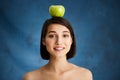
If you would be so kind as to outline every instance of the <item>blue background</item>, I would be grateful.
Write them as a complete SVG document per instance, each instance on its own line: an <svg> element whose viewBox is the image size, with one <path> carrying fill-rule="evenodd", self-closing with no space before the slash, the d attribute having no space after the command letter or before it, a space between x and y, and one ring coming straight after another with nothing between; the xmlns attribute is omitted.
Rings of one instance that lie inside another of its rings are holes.
<svg viewBox="0 0 120 80"><path fill-rule="evenodd" d="M42 0L44 1L38 0L0 0L0 80L21 80L23 75L27 72L38 68L42 66L47 63L47 61L42 59L41 58L39 52L40 37L41 29L43 22L50 17L48 10L49 6L53 4L61 4L65 6L66 10L66 12L64 18L68 19L71 23L75 32L76 39L77 43L77 53L75 57L69 60L70 62L75 64L89 69L92 71L94 80L120 80L120 26L120 1L118 0Z"/></svg>

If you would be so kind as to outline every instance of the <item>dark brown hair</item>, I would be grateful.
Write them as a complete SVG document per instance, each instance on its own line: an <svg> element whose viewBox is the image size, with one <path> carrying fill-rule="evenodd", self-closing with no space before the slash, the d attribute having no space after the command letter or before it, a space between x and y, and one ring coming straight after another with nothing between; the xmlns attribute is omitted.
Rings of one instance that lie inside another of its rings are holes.
<svg viewBox="0 0 120 80"><path fill-rule="evenodd" d="M70 51L68 52L66 56L67 56L67 59L69 59L73 57L74 57L74 56L76 52L76 42L73 30L71 24L68 22L69 21L64 18L58 17L53 17L49 19L48 19L44 22L41 34L41 36L40 49L41 57L46 60L49 60L50 59L50 55L46 48L47 47L42 44L42 40L45 39L49 25L54 24L59 24L64 26L69 29L72 39L73 42L72 43Z"/></svg>

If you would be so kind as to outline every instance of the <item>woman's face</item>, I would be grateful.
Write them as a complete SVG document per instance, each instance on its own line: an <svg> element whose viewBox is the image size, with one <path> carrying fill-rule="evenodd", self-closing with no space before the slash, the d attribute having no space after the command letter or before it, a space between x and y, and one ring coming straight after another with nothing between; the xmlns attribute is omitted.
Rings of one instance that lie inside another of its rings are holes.
<svg viewBox="0 0 120 80"><path fill-rule="evenodd" d="M47 49L47 50L50 54L50 58L51 56L54 57L66 56L66 55L69 51L71 47L72 41L72 37L71 37L69 29L68 30L65 26L58 24L51 24L48 28L48 29L45 39L43 41L43 45L45 45Z"/></svg>

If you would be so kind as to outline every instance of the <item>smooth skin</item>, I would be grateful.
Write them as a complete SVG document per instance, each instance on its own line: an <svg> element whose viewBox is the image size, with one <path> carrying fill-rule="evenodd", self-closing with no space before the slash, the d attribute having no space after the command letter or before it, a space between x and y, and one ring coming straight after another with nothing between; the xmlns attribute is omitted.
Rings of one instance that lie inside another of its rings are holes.
<svg viewBox="0 0 120 80"><path fill-rule="evenodd" d="M23 76L23 80L92 80L92 74L90 70L80 67L77 66L73 64L68 62L66 58L67 51L68 53L71 47L72 41L72 37L71 37L69 29L68 30L65 26L58 24L51 24L48 28L47 34L45 39L44 39L42 43L44 44L42 45L45 45L47 49L50 54L50 59L48 63L44 66L36 70L26 73L24 77Z"/></svg>

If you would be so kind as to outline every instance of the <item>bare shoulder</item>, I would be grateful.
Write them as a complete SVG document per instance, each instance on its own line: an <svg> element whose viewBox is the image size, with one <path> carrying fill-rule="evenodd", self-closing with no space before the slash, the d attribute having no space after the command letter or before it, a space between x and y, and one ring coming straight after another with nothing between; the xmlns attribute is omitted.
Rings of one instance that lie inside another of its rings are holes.
<svg viewBox="0 0 120 80"><path fill-rule="evenodd" d="M22 80L31 80L40 79L40 76L41 74L39 69L35 70L28 72L24 75Z"/></svg>
<svg viewBox="0 0 120 80"><path fill-rule="evenodd" d="M23 76L22 80L31 80L33 75L32 76L32 72L28 72Z"/></svg>
<svg viewBox="0 0 120 80"><path fill-rule="evenodd" d="M79 77L80 76L83 80L92 80L92 73L89 69L81 67L74 65L75 67L75 71Z"/></svg>
<svg viewBox="0 0 120 80"><path fill-rule="evenodd" d="M78 67L78 71L79 71L85 74L91 75L92 73L89 69L81 67Z"/></svg>

